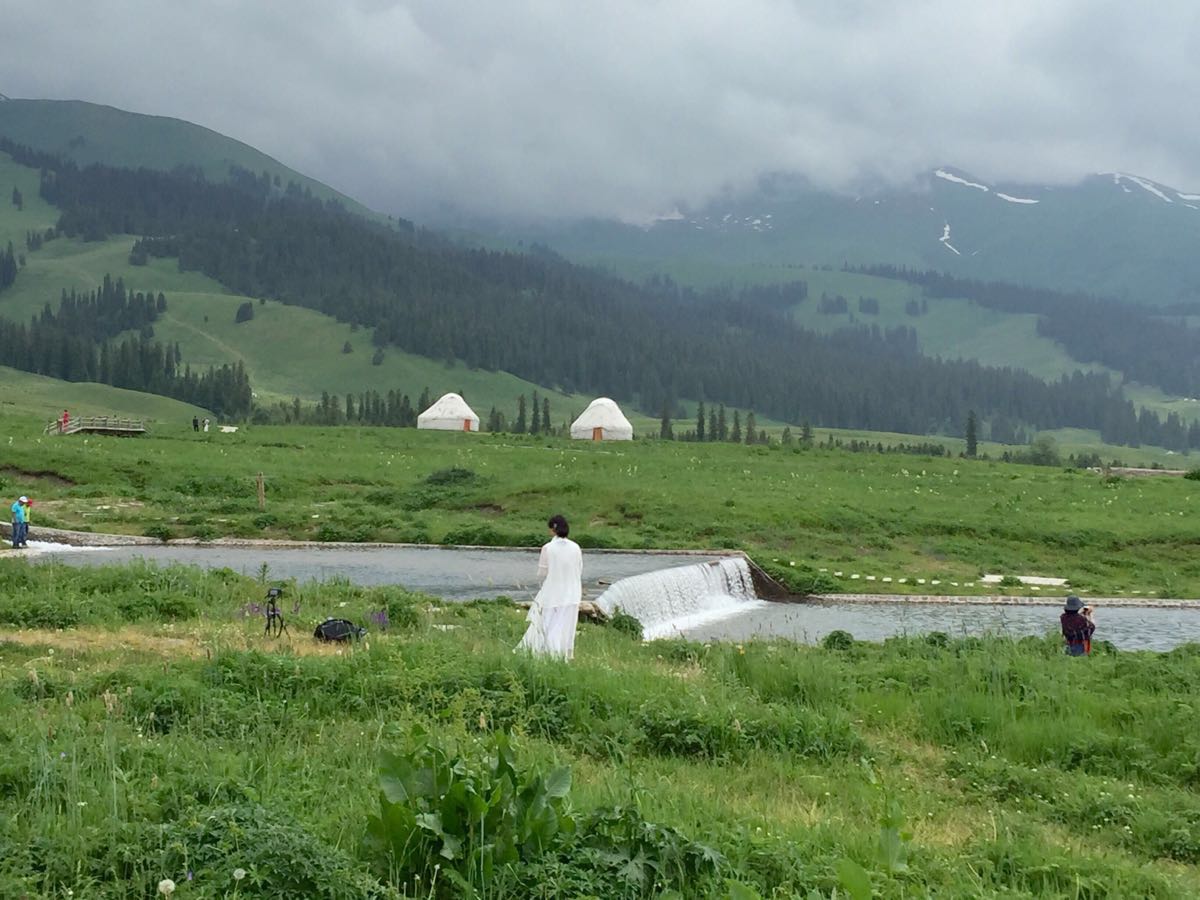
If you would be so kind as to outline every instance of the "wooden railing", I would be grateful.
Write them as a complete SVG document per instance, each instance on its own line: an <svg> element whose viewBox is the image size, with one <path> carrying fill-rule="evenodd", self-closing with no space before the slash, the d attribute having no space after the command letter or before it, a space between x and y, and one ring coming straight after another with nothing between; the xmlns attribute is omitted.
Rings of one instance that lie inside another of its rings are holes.
<svg viewBox="0 0 1200 900"><path fill-rule="evenodd" d="M72 417L64 427L62 420L53 420L44 429L44 434L58 434L65 435L83 432L92 433L133 434L146 433L145 420L103 416Z"/></svg>

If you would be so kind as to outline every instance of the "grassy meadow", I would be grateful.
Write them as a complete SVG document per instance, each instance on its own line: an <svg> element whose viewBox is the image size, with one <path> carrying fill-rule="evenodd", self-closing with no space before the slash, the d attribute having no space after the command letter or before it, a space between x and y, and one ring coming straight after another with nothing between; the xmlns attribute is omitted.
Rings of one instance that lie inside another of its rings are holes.
<svg viewBox="0 0 1200 900"><path fill-rule="evenodd" d="M81 569L0 561L0 896L150 898L170 878L176 898L752 898L829 897L1189 897L1200 891L1200 800L1196 793L1200 740L1192 726L1200 685L1195 647L1159 654L1100 650L1085 661L1063 657L1054 638L948 640L943 634L866 645L832 635L825 645L642 643L613 627L582 623L573 664L541 662L511 653L525 625L522 611L502 602L447 606L397 588L360 589L343 582L284 586L290 637L262 636L262 582L222 571L137 566ZM307 634L328 613L373 623L363 643L339 648L317 645Z"/></svg>
<svg viewBox="0 0 1200 900"><path fill-rule="evenodd" d="M861 588L873 580L870 590L971 593L981 573L1066 577L1077 591L1103 596L1200 597L1200 562L1195 553L1200 482L1179 478L1105 478L1093 472L958 458L648 440L603 444L528 436L423 432L411 429L246 426L236 434L194 434L185 423L157 425L151 435L137 439L42 436L34 421L11 417L0 434L6 453L0 483L6 494L35 496L34 524L172 538L266 537L298 539L524 546L539 545L548 514L563 512L584 547L742 549L764 562L808 572L826 589ZM258 509L254 479L263 472L266 508Z"/></svg>

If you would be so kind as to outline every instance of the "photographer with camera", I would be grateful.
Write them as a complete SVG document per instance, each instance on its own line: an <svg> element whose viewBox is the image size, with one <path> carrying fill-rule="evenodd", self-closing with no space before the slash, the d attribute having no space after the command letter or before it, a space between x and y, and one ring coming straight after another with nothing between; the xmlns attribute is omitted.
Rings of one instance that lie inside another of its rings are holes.
<svg viewBox="0 0 1200 900"><path fill-rule="evenodd" d="M1063 612L1060 618L1061 629L1066 645L1066 653L1071 656L1085 656L1090 654L1092 637L1095 630L1092 608L1084 605L1078 596L1072 595L1067 597Z"/></svg>

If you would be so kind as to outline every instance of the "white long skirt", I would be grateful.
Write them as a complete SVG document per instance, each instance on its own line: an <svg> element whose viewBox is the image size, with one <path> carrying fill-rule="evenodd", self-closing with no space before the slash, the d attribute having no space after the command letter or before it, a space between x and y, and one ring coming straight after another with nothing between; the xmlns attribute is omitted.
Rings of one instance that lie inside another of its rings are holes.
<svg viewBox="0 0 1200 900"><path fill-rule="evenodd" d="M578 615L578 608L576 604L552 607L544 609L536 603L530 608L528 616L529 625L521 641L516 649L527 651L535 655L549 656L568 660L572 659L575 640Z"/></svg>

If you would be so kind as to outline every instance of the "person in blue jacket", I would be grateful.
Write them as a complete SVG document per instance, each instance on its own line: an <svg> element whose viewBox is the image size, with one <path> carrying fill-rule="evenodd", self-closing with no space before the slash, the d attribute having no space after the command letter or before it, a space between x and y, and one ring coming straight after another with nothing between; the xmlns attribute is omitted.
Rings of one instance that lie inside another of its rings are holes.
<svg viewBox="0 0 1200 900"><path fill-rule="evenodd" d="M29 498L23 495L11 506L12 518L12 547L15 549L27 546L28 528L28 518L27 509L29 502Z"/></svg>

